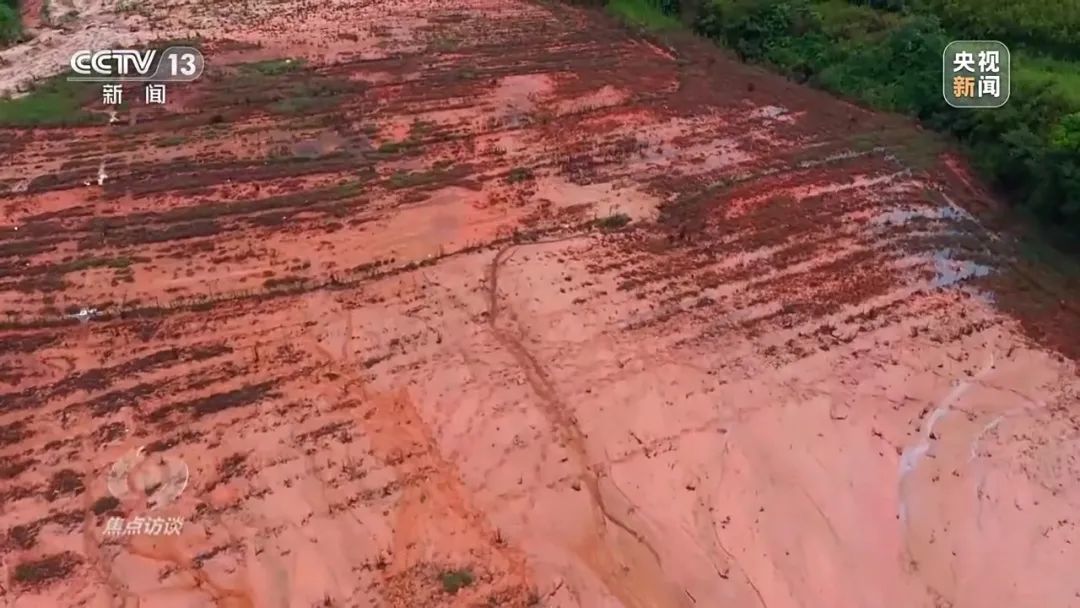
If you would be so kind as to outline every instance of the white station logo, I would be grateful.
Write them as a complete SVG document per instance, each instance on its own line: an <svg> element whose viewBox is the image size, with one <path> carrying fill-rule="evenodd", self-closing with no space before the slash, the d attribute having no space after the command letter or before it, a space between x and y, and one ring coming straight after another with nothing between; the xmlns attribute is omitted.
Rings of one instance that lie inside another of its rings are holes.
<svg viewBox="0 0 1080 608"><path fill-rule="evenodd" d="M151 510L165 506L176 500L185 489L189 479L189 469L184 461L172 456L160 455L149 457L145 454L145 445L126 454L113 464L109 472L107 483L110 493L119 500L123 500L127 495L136 494L145 498L147 506Z"/></svg>
<svg viewBox="0 0 1080 608"><path fill-rule="evenodd" d="M71 68L77 74L89 76L113 76L144 75L149 74L157 54L157 50L104 50L98 51L80 50L73 54L70 61Z"/></svg>

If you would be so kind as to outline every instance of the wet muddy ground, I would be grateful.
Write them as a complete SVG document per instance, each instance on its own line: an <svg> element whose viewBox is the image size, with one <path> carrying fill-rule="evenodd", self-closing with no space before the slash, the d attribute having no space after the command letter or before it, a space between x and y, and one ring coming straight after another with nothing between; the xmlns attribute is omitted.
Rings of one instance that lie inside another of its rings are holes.
<svg viewBox="0 0 1080 608"><path fill-rule="evenodd" d="M555 4L485 0L348 2L159 4L139 9L149 31L198 34L209 67L201 82L171 88L165 110L130 103L112 119L75 128L0 130L0 259L0 557L3 598L13 606L390 606L713 607L1080 606L1078 318L1074 283L1026 263L1010 237L993 231L993 205L932 138L895 118L879 116L734 62L693 40L668 46L627 31L604 16ZM187 465L188 483L178 500L152 512L139 497L109 495L109 467L139 447ZM180 535L107 536L108 519L152 514L185 519Z"/></svg>

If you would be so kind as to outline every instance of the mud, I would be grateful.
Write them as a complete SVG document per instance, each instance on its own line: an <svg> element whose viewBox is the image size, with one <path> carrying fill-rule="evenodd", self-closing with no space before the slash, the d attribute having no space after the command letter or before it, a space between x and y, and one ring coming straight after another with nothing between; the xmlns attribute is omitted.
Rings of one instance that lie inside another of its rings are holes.
<svg viewBox="0 0 1080 608"><path fill-rule="evenodd" d="M202 81L171 89L165 110L120 109L113 124L0 131L8 162L0 171L0 504L2 596L10 606L514 606L664 608L704 606L964 607L1079 606L1080 402L1077 282L1031 262L1012 234L996 229L997 206L943 146L897 118L873 114L735 62L699 40L647 40L597 13L555 3L506 0L342 2L325 4L159 2L126 9L94 4L69 28L125 39L197 37L209 64ZM184 461L190 477L178 500L153 510L141 496L111 497L106 483L112 464L141 447L144 454ZM110 517L184 518L177 535L107 535ZM3 57L35 56L33 75L60 68L43 35ZM22 79L3 66L0 82L14 89Z"/></svg>

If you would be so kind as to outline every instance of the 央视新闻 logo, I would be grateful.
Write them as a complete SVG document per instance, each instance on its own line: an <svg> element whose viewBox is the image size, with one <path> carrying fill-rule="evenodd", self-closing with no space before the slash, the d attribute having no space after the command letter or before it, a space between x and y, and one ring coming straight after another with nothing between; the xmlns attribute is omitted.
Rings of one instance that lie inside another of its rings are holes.
<svg viewBox="0 0 1080 608"><path fill-rule="evenodd" d="M949 105L956 108L999 108L1008 101L1011 90L1011 56L1008 48L1002 42L981 40L961 40L948 43L943 53L943 96Z"/></svg>

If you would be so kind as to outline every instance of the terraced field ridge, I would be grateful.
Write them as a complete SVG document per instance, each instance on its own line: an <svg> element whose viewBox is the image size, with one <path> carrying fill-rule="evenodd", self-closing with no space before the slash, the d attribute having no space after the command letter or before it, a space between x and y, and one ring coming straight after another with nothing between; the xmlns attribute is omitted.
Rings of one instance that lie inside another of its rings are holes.
<svg viewBox="0 0 1080 608"><path fill-rule="evenodd" d="M0 66L4 87L60 69L69 43L189 39L208 58L202 80L170 89L163 109L130 102L111 115L93 99L71 108L68 124L0 126L0 604L19 608L60 606L733 608L1080 607L1080 393L1076 363L1080 340L1075 283L1033 267L991 221L995 204L952 156L918 129L734 62L702 41L657 42L592 12L557 3L510 0L219 2L76 5L65 36L50 33L5 53L34 67ZM115 534L110 521L155 516L183 520L176 534ZM126 491L115 462L172 463L140 493Z"/></svg>

